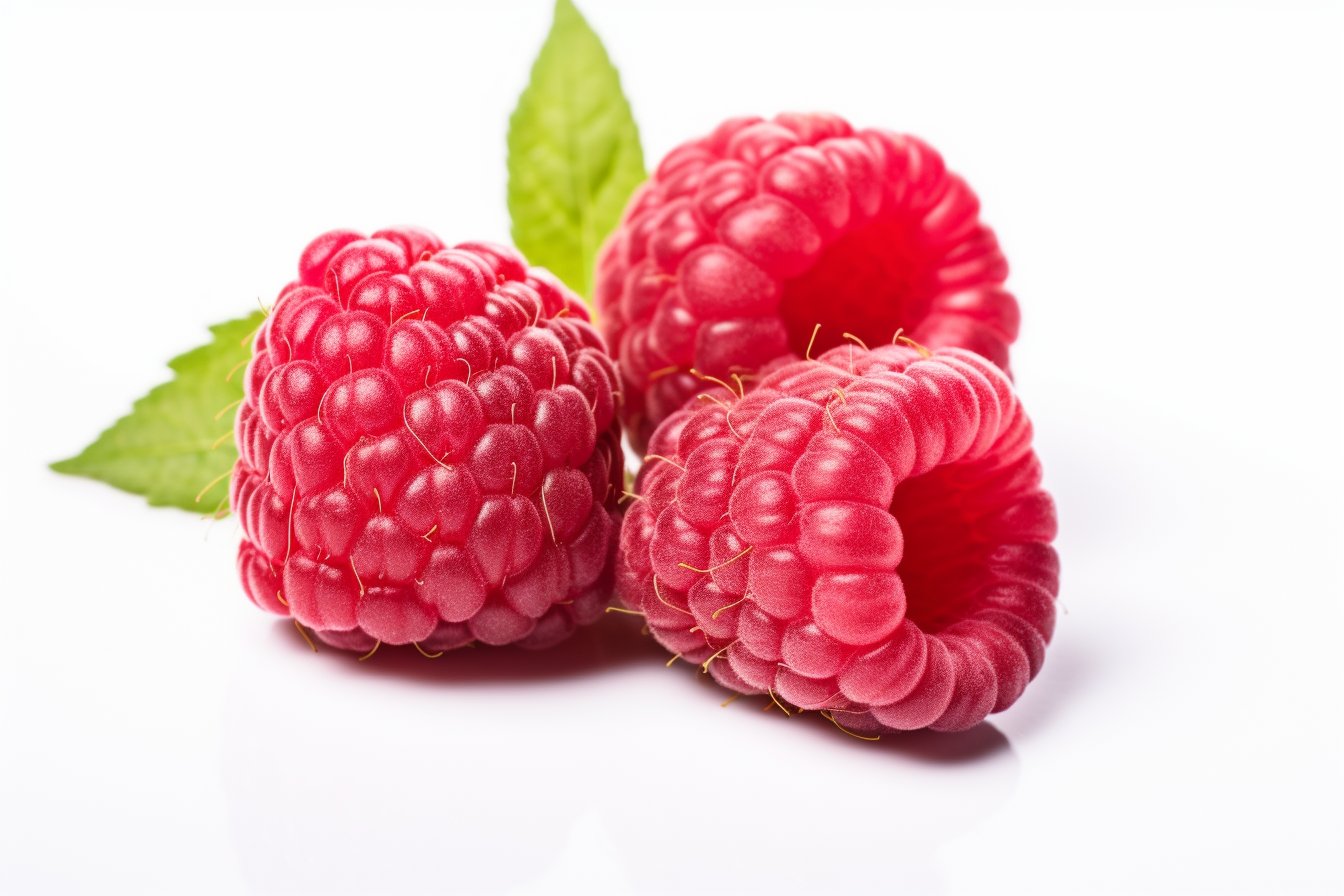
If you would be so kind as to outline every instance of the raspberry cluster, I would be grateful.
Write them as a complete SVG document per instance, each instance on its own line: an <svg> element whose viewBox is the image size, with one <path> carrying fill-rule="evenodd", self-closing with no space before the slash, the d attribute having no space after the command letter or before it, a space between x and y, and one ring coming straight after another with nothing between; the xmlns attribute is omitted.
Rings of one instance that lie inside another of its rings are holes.
<svg viewBox="0 0 1344 896"><path fill-rule="evenodd" d="M856 130L835 115L786 113L771 119L730 119L706 137L686 142L668 154L632 199L618 228L606 242L598 264L595 298L603 330L619 361L624 398L623 415L633 445L643 447L657 425L700 389L692 370L725 379L733 372L750 373L780 356L815 354L840 344L848 332L873 345L889 340L898 329L929 347L954 346L973 350L1005 369L1019 323L1016 299L1002 287L1008 269L993 232L979 220L979 200L961 178L947 171L938 153L918 139L879 130Z"/></svg>
<svg viewBox="0 0 1344 896"><path fill-rule="evenodd" d="M479 242L448 248L427 230L332 231L313 240L256 337L235 429L239 453L229 497L246 533L237 562L247 593L260 608L292 616L331 645L365 652L386 641L438 652L474 641L545 648L601 615L614 589L663 645L731 689L822 712L851 733L917 729L962 730L1013 704L1039 670L1053 630L1059 579L1055 513L1032 448L1032 428L1006 372L1019 309L1003 285L1008 267L971 191L924 142L819 114L735 119L671 152L634 196L598 260L595 299L607 340L597 334L580 299L507 247ZM622 418L633 445L650 449L623 521L616 510L623 487Z"/></svg>
<svg viewBox="0 0 1344 896"><path fill-rule="evenodd" d="M383 642L443 651L473 641L544 648L601 615L608 598L623 462L616 410L616 370L581 301L543 269L529 268L513 249L483 242L448 247L426 230L401 226L366 236L342 229L318 236L301 255L298 280L285 287L256 337L235 430L239 454L229 498L245 534L237 562L247 594L261 609L292 616L333 646L366 651Z"/></svg>
<svg viewBox="0 0 1344 896"><path fill-rule="evenodd" d="M703 663L720 684L745 694L769 693L800 708L828 712L845 729L862 732L929 727L945 731L962 730L1011 705L1039 669L1053 630L1059 566L1052 546L1057 519L1032 447L1032 428L1004 372L970 351L889 345L871 350L850 343L810 360L781 365L744 395L717 387L668 417L653 435L650 456L637 481L638 499L625 515L617 564L617 594L643 615L660 643L690 662Z"/></svg>

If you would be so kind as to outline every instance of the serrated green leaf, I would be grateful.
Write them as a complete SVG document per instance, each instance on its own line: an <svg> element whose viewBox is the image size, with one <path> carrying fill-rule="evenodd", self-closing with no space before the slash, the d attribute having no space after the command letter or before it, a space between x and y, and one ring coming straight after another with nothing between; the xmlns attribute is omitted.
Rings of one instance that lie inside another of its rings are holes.
<svg viewBox="0 0 1344 896"><path fill-rule="evenodd" d="M117 421L77 456L50 465L57 472L96 479L132 493L144 495L153 506L171 506L202 513L212 512L228 494L228 475L238 455L231 437L220 439L232 430L237 403L243 396L241 363L251 357L248 335L259 327L264 317L260 311L210 328L214 340L168 362L176 376L135 402L131 413Z"/></svg>
<svg viewBox="0 0 1344 896"><path fill-rule="evenodd" d="M638 130L615 69L600 40L570 0L557 0L552 28L532 68L531 79L511 117L508 136L508 200L514 242L533 264L544 265L574 290L591 301L595 259L603 239L614 228L631 193L646 177Z"/></svg>

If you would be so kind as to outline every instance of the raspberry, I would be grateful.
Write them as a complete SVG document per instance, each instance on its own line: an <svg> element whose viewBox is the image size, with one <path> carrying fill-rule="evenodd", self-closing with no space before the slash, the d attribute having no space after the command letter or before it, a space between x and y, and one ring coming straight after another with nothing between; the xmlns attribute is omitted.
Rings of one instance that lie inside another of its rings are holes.
<svg viewBox="0 0 1344 896"><path fill-rule="evenodd" d="M618 359L622 376L623 414L633 445L642 448L658 423L700 388L691 369L725 379L733 372L748 373L781 354L805 355L815 334L812 355L841 344L847 331L870 344L886 343L898 329L929 347L955 346L971 349L1007 369L1008 347L1017 336L1019 314L1015 298L1001 287L1008 269L993 232L978 220L979 201L962 179L946 170L939 154L920 140L879 130L856 130L837 116L785 114L771 120L732 118L708 136L674 148L630 201L621 224L605 244L598 263L595 297L603 330Z"/></svg>
<svg viewBox="0 0 1344 896"><path fill-rule="evenodd" d="M529 268L513 249L488 243L465 243L450 249L426 230L401 226L371 236L339 229L319 236L302 252L298 280L286 286L256 336L235 429L239 453L229 497L246 533L237 561L246 592L258 607L294 618L333 646L366 652L383 642L443 651L473 641L545 648L601 615L608 600L623 462L614 398L616 371L580 300L544 269Z"/></svg>
<svg viewBox="0 0 1344 896"><path fill-rule="evenodd" d="M656 431L636 487L642 496L624 516L616 591L629 608L642 612L659 643L691 662L704 663L720 684L746 694L770 693L805 709L824 710L848 730L964 729L1013 704L1040 667L1053 630L1058 578L1055 511L1031 445L1032 428L1003 372L966 350L886 346L869 351L851 345L833 348L817 361L795 361L773 371L743 397L720 388L668 417Z"/></svg>

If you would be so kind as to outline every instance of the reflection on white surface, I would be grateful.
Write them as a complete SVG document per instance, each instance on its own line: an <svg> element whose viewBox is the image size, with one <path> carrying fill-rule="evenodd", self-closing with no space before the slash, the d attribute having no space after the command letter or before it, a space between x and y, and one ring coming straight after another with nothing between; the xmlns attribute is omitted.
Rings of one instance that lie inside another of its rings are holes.
<svg viewBox="0 0 1344 896"><path fill-rule="evenodd" d="M625 619L610 618L547 655L489 647L456 651L432 662L409 650L384 650L364 662L329 649L313 655L287 623L277 622L230 683L222 754L235 844L247 883L258 893L375 892L428 887L431 892L522 893L574 886L587 892L682 892L699 880L740 892L814 893L835 885L884 888L897 880L922 892L942 891L937 849L1001 807L1015 787L1019 763L1005 737L989 724L959 735L917 733L872 743L851 739L814 714L787 719L755 697L718 707L728 694L683 664L667 670L661 650Z"/></svg>
<svg viewBox="0 0 1344 896"><path fill-rule="evenodd" d="M586 633L560 648L549 668L546 654L466 648L429 661L412 650L381 650L366 662L328 648L312 655L288 623L278 622L230 687L223 758L237 848L248 880L258 892L376 892L387 888L436 886L463 893L492 893L536 875L554 863L590 793L594 763L591 744L564 736L573 706L571 690L592 686L583 679L616 671L636 658L641 639L598 643Z"/></svg>

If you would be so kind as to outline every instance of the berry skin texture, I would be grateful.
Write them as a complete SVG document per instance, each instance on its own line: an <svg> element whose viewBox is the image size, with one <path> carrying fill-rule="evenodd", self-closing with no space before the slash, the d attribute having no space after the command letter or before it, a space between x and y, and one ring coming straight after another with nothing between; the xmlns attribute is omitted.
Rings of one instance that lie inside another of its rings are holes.
<svg viewBox="0 0 1344 896"><path fill-rule="evenodd" d="M651 178L637 190L599 257L594 297L605 336L617 356L622 377L623 417L633 445L641 450L658 423L701 388L692 370L726 380L732 372L751 373L781 355L814 356L843 342L849 332L869 345L887 344L898 330L928 347L966 347L1008 370L1008 348L1018 335L1019 313L1015 298L1002 287L1009 269L992 231L979 220L979 200L961 178L947 171L939 154L919 139L880 130L855 130L844 120L828 114L783 114L772 119L729 119L706 137L685 143L666 155Z"/></svg>
<svg viewBox="0 0 1344 896"><path fill-rule="evenodd" d="M893 344L868 351L851 344L831 349L818 359L779 365L743 397L719 387L668 417L656 431L635 488L642 497L625 513L616 575L618 595L629 608L643 613L658 642L690 662L703 664L724 687L748 694L766 694L804 709L827 711L845 730L863 734L928 727L945 732L966 729L1013 704L1040 669L1054 626L1059 569L1054 504L1040 486L1041 466L1031 446L1032 428L1005 374L982 357L961 349L922 350Z"/></svg>
<svg viewBox="0 0 1344 896"><path fill-rule="evenodd" d="M331 646L364 652L386 644L415 644L428 653L476 642L547 648L602 615L610 596L623 458L615 410L616 370L581 301L545 269L529 268L516 250L484 242L447 247L428 230L400 226L366 236L343 229L322 234L302 252L298 280L286 285L256 336L234 431L240 455L231 480L230 503L245 532L237 563L247 596L262 609L291 616Z"/></svg>

